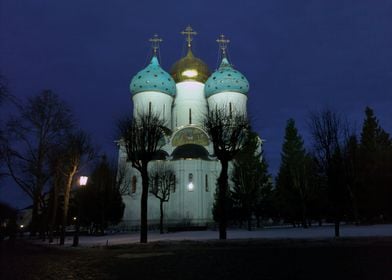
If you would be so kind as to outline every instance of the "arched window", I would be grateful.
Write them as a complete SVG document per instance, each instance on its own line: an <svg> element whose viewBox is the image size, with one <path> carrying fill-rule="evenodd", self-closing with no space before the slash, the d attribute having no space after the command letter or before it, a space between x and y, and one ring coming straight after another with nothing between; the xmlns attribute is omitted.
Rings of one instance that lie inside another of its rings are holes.
<svg viewBox="0 0 392 280"><path fill-rule="evenodd" d="M192 115L191 108L189 108L189 124L192 124Z"/></svg>
<svg viewBox="0 0 392 280"><path fill-rule="evenodd" d="M189 173L188 178L188 184L187 188L188 186L188 191L193 191L194 189L193 178L193 174L191 173Z"/></svg>
<svg viewBox="0 0 392 280"><path fill-rule="evenodd" d="M152 111L152 104L153 103L149 102L149 115L151 115Z"/></svg>
<svg viewBox="0 0 392 280"><path fill-rule="evenodd" d="M207 173L206 175L205 173L205 191L208 192L209 192L208 177Z"/></svg>

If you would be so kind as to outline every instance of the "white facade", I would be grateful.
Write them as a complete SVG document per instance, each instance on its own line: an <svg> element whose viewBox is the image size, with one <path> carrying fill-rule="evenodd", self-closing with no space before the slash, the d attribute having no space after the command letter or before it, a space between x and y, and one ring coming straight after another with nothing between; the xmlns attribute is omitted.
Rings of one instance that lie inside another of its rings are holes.
<svg viewBox="0 0 392 280"><path fill-rule="evenodd" d="M218 161L207 161L199 159L190 159L188 160L172 160L170 163L175 171L177 180L175 191L171 192L169 201L164 204L164 216L165 224L170 225L184 224L205 225L212 222L212 210L214 199L215 187L215 183L220 171L220 166ZM131 226L138 226L140 222L140 200L142 189L140 175L132 169L133 176L136 176L136 191L123 197L125 208L123 220L126 225ZM158 224L160 216L159 201L154 195L149 194L148 199L148 220L150 225ZM189 177L192 173L192 189L189 188ZM152 162L150 168L153 168L155 162Z"/></svg>

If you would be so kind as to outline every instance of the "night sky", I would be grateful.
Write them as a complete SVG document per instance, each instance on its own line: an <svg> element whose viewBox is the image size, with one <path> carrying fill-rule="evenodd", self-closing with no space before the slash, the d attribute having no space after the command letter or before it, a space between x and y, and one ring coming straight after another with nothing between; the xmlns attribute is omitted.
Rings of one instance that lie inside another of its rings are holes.
<svg viewBox="0 0 392 280"><path fill-rule="evenodd" d="M271 172L275 175L279 165L281 148L286 120L291 117L295 119L308 148L311 144L306 123L311 111L327 108L332 108L347 117L359 133L363 120L365 107L370 106L374 109L382 127L392 133L392 1L382 0L313 0L195 1L65 0L0 0L0 71L8 80L11 93L20 98L36 94L44 89L52 89L70 104L82 127L91 134L94 142L112 158L116 158L116 148L113 142L116 137L115 121L132 110L129 88L130 79L147 64L151 49L148 39L156 32L164 39L160 50L161 64L166 70L185 53L185 40L180 33L189 23L198 33L193 43L194 54L209 64L211 70L215 70L218 63L218 47L215 41L219 34L224 33L231 41L229 48L229 57L234 66L248 78L251 88L248 105L254 128L266 142L264 148ZM27 204L24 194L9 186L1 186L0 199L19 207Z"/></svg>

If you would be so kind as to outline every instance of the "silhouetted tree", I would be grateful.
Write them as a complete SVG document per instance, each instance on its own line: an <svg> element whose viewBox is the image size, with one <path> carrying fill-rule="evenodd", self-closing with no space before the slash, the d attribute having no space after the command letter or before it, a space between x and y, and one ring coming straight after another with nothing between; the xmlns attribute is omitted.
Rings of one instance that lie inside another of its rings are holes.
<svg viewBox="0 0 392 280"><path fill-rule="evenodd" d="M119 122L119 128L121 136L121 144L124 145L127 155L127 160L131 162L133 167L139 171L141 175L142 181L141 210L141 220L140 243L147 243L147 209L149 186L148 164L154 159L156 154L165 143L164 138L164 134L167 130L165 127L165 121L161 119L158 115L147 113L149 114L141 114L132 119L128 118Z"/></svg>
<svg viewBox="0 0 392 280"><path fill-rule="evenodd" d="M328 209L328 200L327 187L325 177L320 170L317 158L315 158L313 154L307 153L305 157L305 175L307 182L307 186L310 188L307 188L307 215L310 220L318 221L318 222L321 227L323 219L328 215L327 207ZM308 224L311 225L311 223Z"/></svg>
<svg viewBox="0 0 392 280"><path fill-rule="evenodd" d="M169 166L165 163L157 162L153 169L151 170L149 175L150 177L149 182L150 180L150 191L160 202L160 233L163 234L163 219L164 215L163 208L163 203L169 201L171 192L175 187L176 182L176 178L174 170Z"/></svg>
<svg viewBox="0 0 392 280"><path fill-rule="evenodd" d="M94 151L90 139L88 135L81 131L78 131L67 134L65 138L65 146L63 150L63 154L61 155L64 161L61 173L62 172L64 176L64 187L63 192L64 196L63 205L62 224L61 228L60 245L64 245L65 235L65 228L67 224L68 213L70 196L71 191L75 181L75 176L78 172L80 167L83 162L85 163L92 160L94 156Z"/></svg>
<svg viewBox="0 0 392 280"><path fill-rule="evenodd" d="M82 224L88 225L92 224L95 232L103 233L108 226L117 224L121 221L123 214L125 205L123 203L120 191L120 185L117 179L117 171L112 164L108 163L106 156L103 156L100 162L97 164L89 178L87 186L77 190L77 200L80 205L80 217Z"/></svg>
<svg viewBox="0 0 392 280"><path fill-rule="evenodd" d="M218 197L219 213L219 239L226 239L227 217L227 194L229 190L228 177L228 170L229 162L233 160L243 146L247 139L250 128L249 122L246 116L237 112L230 112L225 108L219 108L210 111L205 118L203 125L205 130L210 136L214 149L214 153L221 164L221 170L217 183L219 190L217 191Z"/></svg>
<svg viewBox="0 0 392 280"><path fill-rule="evenodd" d="M348 201L348 193L347 186L345 182L345 172L344 170L342 149L344 141L344 136L346 129L337 113L330 110L325 110L311 115L309 124L314 143L315 154L319 167L320 175L324 177L328 196L329 211L334 221L335 227L335 237L339 237L340 233L340 223L346 213Z"/></svg>
<svg viewBox="0 0 392 280"><path fill-rule="evenodd" d="M0 242L6 237L8 236L10 241L12 241L16 238L17 228L16 222L17 216L17 211L13 208L6 204L2 202L0 202Z"/></svg>
<svg viewBox="0 0 392 280"><path fill-rule="evenodd" d="M260 174L264 174L260 178L260 183L262 186L259 199L258 200L254 212L256 219L257 223L257 227L261 227L261 219L272 218L276 218L276 210L274 206L274 194L275 192L272 177L268 172L268 164L265 157L262 151L261 157Z"/></svg>
<svg viewBox="0 0 392 280"><path fill-rule="evenodd" d="M4 155L9 174L20 188L32 199L33 204L31 230L32 235L36 234L38 223L38 217L44 206L44 189L50 177L50 170L48 162L48 157L56 146L61 142L67 130L71 128L73 123L73 118L68 107L64 102L60 100L56 94L49 90L46 90L41 93L28 99L27 102L17 104L17 116L11 117L7 124L5 135L3 141Z"/></svg>
<svg viewBox="0 0 392 280"><path fill-rule="evenodd" d="M4 76L0 73L0 104L2 103L5 98L8 94L8 87L7 82Z"/></svg>
<svg viewBox="0 0 392 280"><path fill-rule="evenodd" d="M65 148L59 145L54 152L50 157L50 167L52 175L51 182L51 188L49 194L49 209L48 214L49 212L48 221L48 237L49 243L53 243L53 238L54 230L58 221L59 205L60 192L64 189L65 181L65 177L62 169L65 161L65 154L62 148Z"/></svg>
<svg viewBox="0 0 392 280"><path fill-rule="evenodd" d="M308 227L308 220L309 202L313 194L313 189L314 187L310 179L314 175L309 172L313 171L311 165L312 161L307 155L304 147L304 143L295 126L295 121L292 119L288 119L286 127L284 141L282 148L281 159L281 163L276 182L277 194L280 208L284 217L294 224L299 220L301 221L303 227Z"/></svg>
<svg viewBox="0 0 392 280"><path fill-rule="evenodd" d="M240 209L236 209L234 206L234 203L232 198L230 189L228 188L226 193L225 196L226 197L225 204L226 217L227 221L232 220L239 221L237 220L241 221L241 219L244 215L240 213ZM216 223L220 223L221 219L220 214L221 216L221 206L219 197L220 197L219 191L220 191L219 187L215 188L214 199L212 210L212 212L213 218ZM218 186L218 181L217 179L216 185Z"/></svg>
<svg viewBox="0 0 392 280"><path fill-rule="evenodd" d="M0 179L7 174L3 169L2 170L5 158L4 149L5 148L4 144L5 142L3 138L4 137L3 132L4 128L3 127L4 124L2 120L4 116L0 115ZM4 78L0 73L0 106L2 105L3 101L8 93L8 89Z"/></svg>
<svg viewBox="0 0 392 280"><path fill-rule="evenodd" d="M359 168L359 144L356 135L352 134L347 136L344 144L342 153L343 155L343 164L345 175L344 173L345 182L351 204L351 215L350 219L354 219L355 223L359 223L360 219L359 212L359 198L361 194L360 192L361 190L359 182L360 177Z"/></svg>
<svg viewBox="0 0 392 280"><path fill-rule="evenodd" d="M391 190L392 180L392 141L389 134L381 127L371 108L367 107L365 111L366 116L363 124L360 141L359 154L359 173L360 181L359 204L359 211L362 218L369 223L379 219L392 218L390 210L391 205L390 198L392 194Z"/></svg>
<svg viewBox="0 0 392 280"><path fill-rule="evenodd" d="M257 206L262 203L266 193L265 188L270 189L270 177L267 170L267 165L262 159L262 155L261 148L262 144L260 139L256 133L251 132L241 151L238 153L233 162L232 180L234 184L231 193L231 197L233 201L235 209L238 209L243 216L242 218L246 220L248 225L248 230L251 230L251 223L253 214L256 214Z"/></svg>

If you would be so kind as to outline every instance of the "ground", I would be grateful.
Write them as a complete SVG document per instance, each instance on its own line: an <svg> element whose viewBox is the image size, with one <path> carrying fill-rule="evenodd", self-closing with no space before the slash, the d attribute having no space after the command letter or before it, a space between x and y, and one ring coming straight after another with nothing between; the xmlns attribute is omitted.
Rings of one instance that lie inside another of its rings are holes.
<svg viewBox="0 0 392 280"><path fill-rule="evenodd" d="M392 279L392 236L361 237L323 238L318 237L310 238L278 238L238 239L225 241L211 240L175 241L177 240L156 241L145 244L134 244L78 248L40 245L34 244L29 241L19 241L13 246L5 242L0 243L0 279L139 279L298 279ZM197 233L187 233L191 236L197 236ZM288 229L281 229L282 233Z"/></svg>

